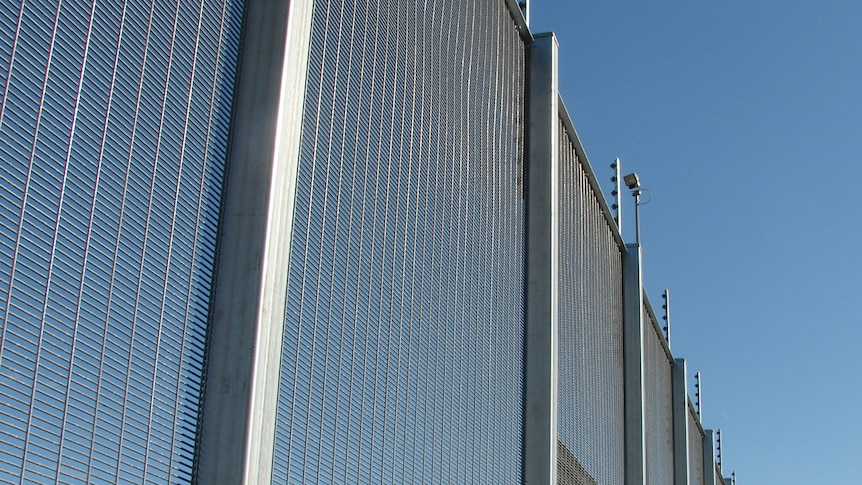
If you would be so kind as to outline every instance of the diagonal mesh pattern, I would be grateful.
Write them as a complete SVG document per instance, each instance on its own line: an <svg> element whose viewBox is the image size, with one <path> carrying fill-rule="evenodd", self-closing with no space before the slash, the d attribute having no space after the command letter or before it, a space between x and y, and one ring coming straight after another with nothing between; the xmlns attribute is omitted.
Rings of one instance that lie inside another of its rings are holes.
<svg viewBox="0 0 862 485"><path fill-rule="evenodd" d="M203 353L232 95L243 5L238 1L207 0L99 1L0 1L0 437L0 483L186 483L190 482L203 367Z"/></svg>
<svg viewBox="0 0 862 485"><path fill-rule="evenodd" d="M520 483L521 453L524 245L524 203L522 197L524 47L504 3L498 0L406 2L318 0L314 4L310 59L291 251L278 411L273 479L274 483Z"/></svg>
<svg viewBox="0 0 862 485"><path fill-rule="evenodd" d="M585 169L575 150L574 134L569 134L561 119L560 124L560 209L559 322L558 433L559 437L558 474L561 483L583 485L595 484L610 485L623 483L624 447L622 304L622 283L620 250L597 199L602 196L592 189Z"/></svg>
<svg viewBox="0 0 862 485"><path fill-rule="evenodd" d="M664 345L664 336L659 334L657 322L647 302L644 311L644 319L645 379L644 383L645 401L646 461L647 483L673 483L674 475L673 464L672 359Z"/></svg>

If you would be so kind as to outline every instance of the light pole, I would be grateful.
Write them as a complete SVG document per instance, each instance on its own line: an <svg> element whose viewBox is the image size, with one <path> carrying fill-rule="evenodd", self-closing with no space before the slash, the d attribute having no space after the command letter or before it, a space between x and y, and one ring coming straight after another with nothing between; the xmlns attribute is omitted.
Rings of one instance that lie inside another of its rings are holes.
<svg viewBox="0 0 862 485"><path fill-rule="evenodd" d="M635 213L636 235L636 244L640 247L640 222L639 213L641 189L639 178L636 173L630 173L624 177L624 181L629 189L632 190L632 193L635 199Z"/></svg>

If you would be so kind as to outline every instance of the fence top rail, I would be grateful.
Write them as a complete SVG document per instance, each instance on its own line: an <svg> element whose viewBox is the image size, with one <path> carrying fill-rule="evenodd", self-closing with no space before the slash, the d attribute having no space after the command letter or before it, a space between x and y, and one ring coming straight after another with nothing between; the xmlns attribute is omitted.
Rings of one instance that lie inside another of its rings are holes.
<svg viewBox="0 0 862 485"><path fill-rule="evenodd" d="M688 412L693 418L697 426L699 432L702 437L705 436L705 432L700 417L697 412L693 402L690 395L686 392L687 396Z"/></svg>
<svg viewBox="0 0 862 485"><path fill-rule="evenodd" d="M651 321L654 329L658 336L670 365L673 365L675 360L668 343L666 337L652 306L646 291L644 289L643 296L644 307Z"/></svg>
<svg viewBox="0 0 862 485"><path fill-rule="evenodd" d="M726 485L725 482L722 472L721 468L717 462L715 465L715 470L716 484L719 485Z"/></svg>
<svg viewBox="0 0 862 485"><path fill-rule="evenodd" d="M561 96L558 100L559 110L559 116L565 128L565 134L560 134L567 136L574 148L578 159L584 170L587 175L590 186L595 194L601 210L620 251L625 252L626 246L614 219L612 213L599 183L591 166Z"/></svg>
<svg viewBox="0 0 862 485"><path fill-rule="evenodd" d="M526 44L530 44L535 40L529 28L520 6L518 0L504 0L509 10L516 27L522 39Z"/></svg>

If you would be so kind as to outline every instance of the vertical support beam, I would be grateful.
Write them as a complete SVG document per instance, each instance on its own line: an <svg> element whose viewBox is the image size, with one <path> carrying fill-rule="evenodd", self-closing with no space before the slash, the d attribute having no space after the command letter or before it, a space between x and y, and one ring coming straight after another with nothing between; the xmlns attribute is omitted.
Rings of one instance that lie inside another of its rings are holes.
<svg viewBox="0 0 862 485"><path fill-rule="evenodd" d="M703 455L704 485L716 485L716 465L714 447L714 430L704 430L703 445Z"/></svg>
<svg viewBox="0 0 862 485"><path fill-rule="evenodd" d="M646 481L646 461L644 416L645 411L644 374L644 311L641 263L641 247L637 244L628 244L623 255L622 268L623 277L624 363L625 425L625 485L644 485Z"/></svg>
<svg viewBox="0 0 862 485"><path fill-rule="evenodd" d="M559 138L558 89L558 45L554 34L539 34L527 49L527 128L528 146L527 169L527 272L525 336L524 426L523 433L523 480L526 485L557 485L557 399L558 251L559 188L558 183Z"/></svg>
<svg viewBox="0 0 862 485"><path fill-rule="evenodd" d="M687 365L685 359L675 359L672 369L672 399L673 433L674 469L674 485L689 485L689 449L688 442L689 432L688 428L687 381Z"/></svg>
<svg viewBox="0 0 862 485"><path fill-rule="evenodd" d="M247 2L243 44L235 97L228 167L219 238L220 247L209 332L206 383L198 441L196 482L210 484L248 484L269 483L271 476L288 264L311 22L312 0L251 0Z"/></svg>

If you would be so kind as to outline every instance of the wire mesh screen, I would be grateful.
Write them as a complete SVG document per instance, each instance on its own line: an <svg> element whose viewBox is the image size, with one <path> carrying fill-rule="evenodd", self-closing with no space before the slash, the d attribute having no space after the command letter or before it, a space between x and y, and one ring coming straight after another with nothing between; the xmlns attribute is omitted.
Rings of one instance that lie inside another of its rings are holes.
<svg viewBox="0 0 862 485"><path fill-rule="evenodd" d="M689 458L689 468L690 478L689 483L692 485L703 485L705 481L703 454L703 440L704 436L698 423L699 420L693 407L689 404L688 408Z"/></svg>
<svg viewBox="0 0 862 485"><path fill-rule="evenodd" d="M101 1L0 2L0 483L186 483L190 482L202 377L203 353L235 68L243 7L240 1Z"/></svg>
<svg viewBox="0 0 862 485"><path fill-rule="evenodd" d="M561 442L558 463L560 482L580 485L595 484L621 484L624 479L624 433L622 311L622 283L620 250L596 197L602 197L594 191L563 122L560 121L560 217L559 315L558 434Z"/></svg>
<svg viewBox="0 0 862 485"><path fill-rule="evenodd" d="M672 359L668 355L663 344L664 336L658 333L655 319L651 312L644 308L644 319L645 379L644 383L645 401L646 457L647 483L673 483L674 476L673 453Z"/></svg>
<svg viewBox="0 0 862 485"><path fill-rule="evenodd" d="M520 483L521 463L524 245L523 154L524 47L504 2L498 0L406 2L316 0L314 4L311 49L289 275L273 478L276 483Z"/></svg>

